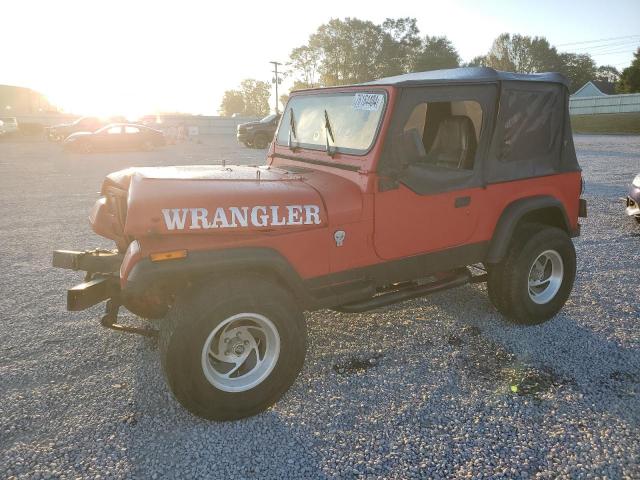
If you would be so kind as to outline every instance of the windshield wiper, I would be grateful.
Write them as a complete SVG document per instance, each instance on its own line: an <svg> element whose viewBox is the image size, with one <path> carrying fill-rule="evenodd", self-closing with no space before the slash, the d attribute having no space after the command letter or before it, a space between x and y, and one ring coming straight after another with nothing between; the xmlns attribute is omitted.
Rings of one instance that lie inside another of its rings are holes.
<svg viewBox="0 0 640 480"><path fill-rule="evenodd" d="M288 147L291 151L295 152L298 148L298 146L292 144L292 133L295 140L296 138L296 144L298 141L297 136L294 116L294 112L292 108L291 107L289 111L290 113L290 120L288 140Z"/></svg>
<svg viewBox="0 0 640 480"><path fill-rule="evenodd" d="M331 125L328 114L326 109L324 110L325 122L325 131L326 151L329 156L333 158L336 152L335 144L335 140ZM333 150L331 150L329 143L329 135L331 138L331 140L334 145Z"/></svg>

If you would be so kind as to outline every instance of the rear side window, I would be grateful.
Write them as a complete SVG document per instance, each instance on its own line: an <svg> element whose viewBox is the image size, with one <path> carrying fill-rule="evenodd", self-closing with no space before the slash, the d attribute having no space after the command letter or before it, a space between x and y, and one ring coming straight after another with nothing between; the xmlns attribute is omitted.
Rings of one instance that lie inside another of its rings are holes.
<svg viewBox="0 0 640 480"><path fill-rule="evenodd" d="M530 160L551 154L559 145L562 132L562 98L558 89L539 91L520 89L511 89L504 92L501 102L501 116L503 123L503 138L498 155L498 159L503 162Z"/></svg>

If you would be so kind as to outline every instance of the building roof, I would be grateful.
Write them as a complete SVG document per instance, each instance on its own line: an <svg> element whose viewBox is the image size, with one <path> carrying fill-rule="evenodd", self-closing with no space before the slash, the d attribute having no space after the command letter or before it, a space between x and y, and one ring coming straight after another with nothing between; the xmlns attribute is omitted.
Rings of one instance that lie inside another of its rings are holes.
<svg viewBox="0 0 640 480"><path fill-rule="evenodd" d="M611 95L616 93L615 90L615 83L609 82L610 81L593 80L591 83L599 90L604 94L607 95Z"/></svg>
<svg viewBox="0 0 640 480"><path fill-rule="evenodd" d="M388 85L405 86L446 82L459 82L463 83L476 82L480 83L502 81L526 81L554 83L559 83L568 87L568 79L559 73L545 73L525 74L499 71L492 68L484 67L465 67L460 68L411 73L390 77L384 78L361 84L362 85Z"/></svg>
<svg viewBox="0 0 640 480"><path fill-rule="evenodd" d="M573 93L572 97L585 97L602 96L615 95L615 84L607 81L601 81L593 80L586 83Z"/></svg>

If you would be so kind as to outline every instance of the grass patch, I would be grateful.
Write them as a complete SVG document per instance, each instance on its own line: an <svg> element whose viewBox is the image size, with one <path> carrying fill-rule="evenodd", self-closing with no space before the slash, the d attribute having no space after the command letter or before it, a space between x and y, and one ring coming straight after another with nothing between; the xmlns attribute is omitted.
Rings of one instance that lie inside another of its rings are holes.
<svg viewBox="0 0 640 480"><path fill-rule="evenodd" d="M615 114L576 115L571 116L571 122L573 133L589 133L596 134L600 133L617 134L640 134L640 113L619 113Z"/></svg>

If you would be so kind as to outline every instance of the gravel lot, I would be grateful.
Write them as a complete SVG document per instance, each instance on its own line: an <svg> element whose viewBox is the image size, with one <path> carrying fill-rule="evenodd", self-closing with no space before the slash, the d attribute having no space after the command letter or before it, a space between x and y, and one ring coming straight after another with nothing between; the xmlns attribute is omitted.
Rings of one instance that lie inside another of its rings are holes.
<svg viewBox="0 0 640 480"><path fill-rule="evenodd" d="M261 163L265 152L241 148L231 139L208 139L202 144L177 145L149 153L70 155L45 142L0 141L0 478L59 478L319 478L330 477L413 478L465 477L470 478L640 478L640 226L624 216L621 198L634 175L640 171L640 136L575 136L584 176L590 216L583 223L583 236L577 240L578 278L570 301L557 318L539 327L517 327L506 324L490 305L483 285L468 286L365 314L341 314L323 310L308 316L310 345L304 370L291 390L272 409L256 417L233 423L217 424L194 418L174 401L164 382L154 340L105 330L98 325L101 307L78 313L65 312L65 289L82 280L79 274L50 268L52 249L111 246L90 231L87 216L105 173L133 165L209 163Z"/></svg>

